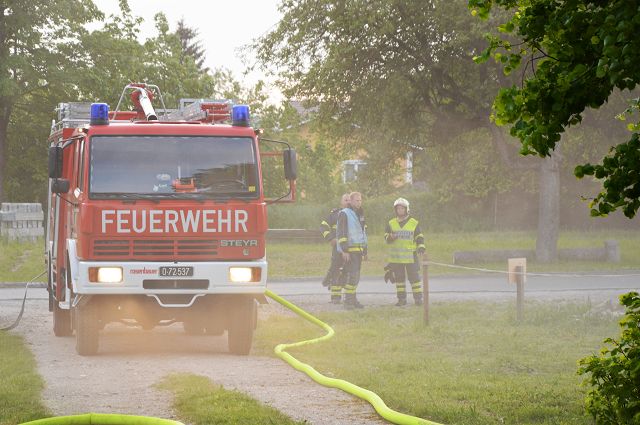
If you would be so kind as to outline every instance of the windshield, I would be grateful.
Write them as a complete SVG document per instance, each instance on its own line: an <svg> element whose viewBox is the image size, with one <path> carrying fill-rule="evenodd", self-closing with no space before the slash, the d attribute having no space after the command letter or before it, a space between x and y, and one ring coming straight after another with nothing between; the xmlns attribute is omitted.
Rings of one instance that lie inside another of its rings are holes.
<svg viewBox="0 0 640 425"><path fill-rule="evenodd" d="M164 197L179 198L213 198L236 197L254 198L258 196L256 156L252 139L247 137L143 136L96 136L91 139L90 193L92 198L160 198Z"/></svg>

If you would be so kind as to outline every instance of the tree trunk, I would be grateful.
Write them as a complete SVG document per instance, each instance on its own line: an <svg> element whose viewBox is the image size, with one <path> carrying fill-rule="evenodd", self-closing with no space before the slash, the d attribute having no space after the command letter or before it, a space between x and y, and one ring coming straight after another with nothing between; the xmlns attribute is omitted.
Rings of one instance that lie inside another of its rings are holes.
<svg viewBox="0 0 640 425"><path fill-rule="evenodd" d="M6 175L6 160L8 152L7 134L10 115L11 115L11 108L6 106L0 109L0 202L6 201L5 198L5 184L4 186Z"/></svg>
<svg viewBox="0 0 640 425"><path fill-rule="evenodd" d="M560 156L558 152L554 151L551 156L543 159L540 168L540 175L538 227L536 245L536 257L537 261L546 263L557 260L557 244L559 229L560 172L559 172Z"/></svg>

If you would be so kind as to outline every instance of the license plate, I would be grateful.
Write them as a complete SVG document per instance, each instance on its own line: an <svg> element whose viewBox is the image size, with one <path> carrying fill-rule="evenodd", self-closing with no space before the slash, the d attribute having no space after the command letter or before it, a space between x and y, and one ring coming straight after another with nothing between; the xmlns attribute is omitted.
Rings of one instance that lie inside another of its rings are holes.
<svg viewBox="0 0 640 425"><path fill-rule="evenodd" d="M164 266L159 268L159 276L174 277L188 277L194 275L194 268L190 266Z"/></svg>

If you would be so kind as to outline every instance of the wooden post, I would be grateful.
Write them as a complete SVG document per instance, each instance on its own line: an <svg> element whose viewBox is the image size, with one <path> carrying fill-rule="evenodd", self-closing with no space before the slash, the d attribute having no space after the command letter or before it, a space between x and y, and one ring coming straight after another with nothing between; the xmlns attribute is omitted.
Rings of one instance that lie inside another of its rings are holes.
<svg viewBox="0 0 640 425"><path fill-rule="evenodd" d="M523 321L524 311L524 266L516 266L515 269L516 274L517 296L516 304L517 310L517 321Z"/></svg>
<svg viewBox="0 0 640 425"><path fill-rule="evenodd" d="M429 291L428 268L428 264L424 258L422 263L423 279L423 321L425 326L429 325Z"/></svg>

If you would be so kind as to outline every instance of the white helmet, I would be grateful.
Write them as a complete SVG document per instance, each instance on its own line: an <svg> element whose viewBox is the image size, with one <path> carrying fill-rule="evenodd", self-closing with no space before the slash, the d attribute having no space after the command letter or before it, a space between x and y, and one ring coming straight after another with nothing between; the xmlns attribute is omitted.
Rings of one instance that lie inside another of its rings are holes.
<svg viewBox="0 0 640 425"><path fill-rule="evenodd" d="M394 205L394 210L398 205L403 206L406 208L407 213L409 213L409 201L404 198L399 198L395 200Z"/></svg>

